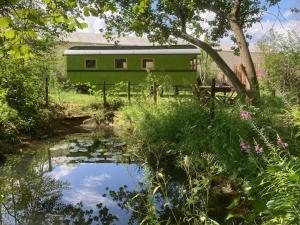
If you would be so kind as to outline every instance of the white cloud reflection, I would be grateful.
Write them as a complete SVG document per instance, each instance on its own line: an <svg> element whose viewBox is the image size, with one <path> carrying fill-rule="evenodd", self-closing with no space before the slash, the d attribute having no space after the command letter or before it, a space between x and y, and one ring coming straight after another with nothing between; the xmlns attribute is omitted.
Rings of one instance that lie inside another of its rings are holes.
<svg viewBox="0 0 300 225"><path fill-rule="evenodd" d="M53 178L58 179L60 179L67 176L72 173L73 170L76 169L76 166L72 165L64 164L63 165L56 167L50 174Z"/></svg>

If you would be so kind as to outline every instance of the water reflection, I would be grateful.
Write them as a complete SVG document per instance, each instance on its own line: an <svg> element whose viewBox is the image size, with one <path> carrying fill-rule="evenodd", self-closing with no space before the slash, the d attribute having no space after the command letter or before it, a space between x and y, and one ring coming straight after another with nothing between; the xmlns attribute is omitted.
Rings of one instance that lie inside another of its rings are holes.
<svg viewBox="0 0 300 225"><path fill-rule="evenodd" d="M124 152L125 144L106 139L88 140L73 140L51 146L50 151L48 146L41 146L33 151L29 150L9 158L3 167L0 168L0 224L31 224L29 225L55 224L127 224L131 216L131 212L120 207L111 197L108 193L108 190L117 190L125 185L130 191L138 191L139 188L137 184L143 180L143 173L139 166L135 164L128 164L129 156ZM127 163L120 163L123 159Z"/></svg>

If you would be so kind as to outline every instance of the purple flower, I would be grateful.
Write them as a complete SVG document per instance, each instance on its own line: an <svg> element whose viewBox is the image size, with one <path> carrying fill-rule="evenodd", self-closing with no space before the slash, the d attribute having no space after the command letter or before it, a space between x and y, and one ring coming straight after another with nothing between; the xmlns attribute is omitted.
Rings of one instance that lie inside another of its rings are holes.
<svg viewBox="0 0 300 225"><path fill-rule="evenodd" d="M246 111L242 111L241 113L240 111L240 116L242 120L250 120L251 118L251 113Z"/></svg>
<svg viewBox="0 0 300 225"><path fill-rule="evenodd" d="M243 151L248 152L250 148L250 146L248 144L243 141L243 139L240 140L240 145L241 151Z"/></svg>
<svg viewBox="0 0 300 225"><path fill-rule="evenodd" d="M279 147L286 148L288 147L288 143L283 142L281 138L278 136L277 139L277 144Z"/></svg>
<svg viewBox="0 0 300 225"><path fill-rule="evenodd" d="M257 143L255 147L255 151L258 155L259 154L263 152L263 147L262 147L258 144Z"/></svg>

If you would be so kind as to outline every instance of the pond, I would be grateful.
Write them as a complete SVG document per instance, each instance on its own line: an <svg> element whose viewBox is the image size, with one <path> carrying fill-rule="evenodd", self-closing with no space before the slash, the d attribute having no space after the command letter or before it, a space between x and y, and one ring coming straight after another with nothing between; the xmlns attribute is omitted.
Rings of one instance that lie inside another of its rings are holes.
<svg viewBox="0 0 300 225"><path fill-rule="evenodd" d="M0 186L1 219L0 224L83 224L137 224L123 199L126 195L139 193L144 182L144 173L142 169L127 152L127 145L112 135L94 134L95 135L86 134L84 135L71 135L62 140L37 145L28 149L20 149L18 153L8 158L7 162L1 167Z"/></svg>

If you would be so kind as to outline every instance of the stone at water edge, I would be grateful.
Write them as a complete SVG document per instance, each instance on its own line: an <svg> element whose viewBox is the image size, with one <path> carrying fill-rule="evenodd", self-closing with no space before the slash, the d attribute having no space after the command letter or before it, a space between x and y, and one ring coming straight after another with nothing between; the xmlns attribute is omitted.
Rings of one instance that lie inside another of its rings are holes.
<svg viewBox="0 0 300 225"><path fill-rule="evenodd" d="M90 129L94 128L98 128L100 125L99 121L95 118L90 118L85 120L84 120L80 126L84 128L92 128Z"/></svg>

